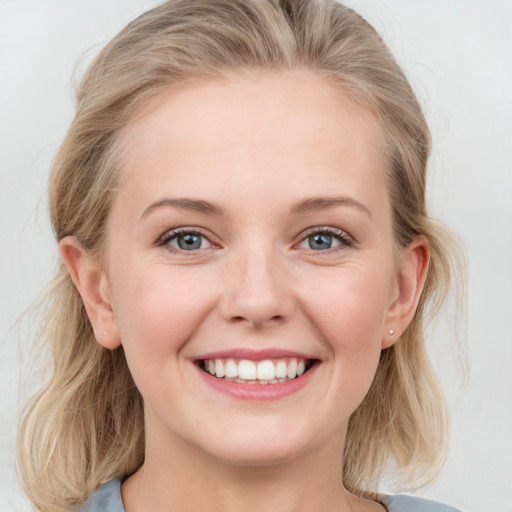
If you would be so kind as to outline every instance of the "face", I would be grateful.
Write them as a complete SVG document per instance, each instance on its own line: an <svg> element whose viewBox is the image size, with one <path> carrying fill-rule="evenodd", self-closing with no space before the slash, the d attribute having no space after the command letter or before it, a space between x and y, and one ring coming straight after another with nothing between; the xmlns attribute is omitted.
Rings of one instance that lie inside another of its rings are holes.
<svg viewBox="0 0 512 512"><path fill-rule="evenodd" d="M101 292L113 309L109 332L118 334L134 379L145 403L147 450L176 445L214 459L237 464L273 464L301 456L322 446L339 446L349 417L365 396L375 373L381 349L394 341L388 329L400 330L393 321L400 298L400 280L394 259L391 218L380 129L372 116L346 99L340 90L323 79L300 71L198 83L164 93L121 134L125 152L124 178L109 218L104 272Z"/></svg>

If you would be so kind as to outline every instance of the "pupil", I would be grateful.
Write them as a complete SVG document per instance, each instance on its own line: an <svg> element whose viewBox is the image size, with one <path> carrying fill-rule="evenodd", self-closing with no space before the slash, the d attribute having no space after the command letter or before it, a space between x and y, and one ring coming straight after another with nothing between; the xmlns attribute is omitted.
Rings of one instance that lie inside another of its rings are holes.
<svg viewBox="0 0 512 512"><path fill-rule="evenodd" d="M311 249L327 249L331 247L332 243L332 238L330 235L323 233L319 233L309 238L309 245Z"/></svg>
<svg viewBox="0 0 512 512"><path fill-rule="evenodd" d="M201 236L192 234L188 234L186 235L182 235L177 238L178 245L181 249L186 250L199 249L201 246Z"/></svg>

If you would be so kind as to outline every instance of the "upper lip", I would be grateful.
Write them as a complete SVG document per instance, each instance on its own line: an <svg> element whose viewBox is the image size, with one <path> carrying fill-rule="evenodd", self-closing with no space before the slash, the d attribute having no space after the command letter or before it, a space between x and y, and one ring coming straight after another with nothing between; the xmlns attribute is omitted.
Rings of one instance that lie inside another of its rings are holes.
<svg viewBox="0 0 512 512"><path fill-rule="evenodd" d="M198 360L225 359L231 358L234 359L244 359L256 361L268 359L275 359L289 357L289 358L308 359L319 359L300 352L287 349L276 348L260 349L234 348L236 349L230 349L206 353L194 358Z"/></svg>

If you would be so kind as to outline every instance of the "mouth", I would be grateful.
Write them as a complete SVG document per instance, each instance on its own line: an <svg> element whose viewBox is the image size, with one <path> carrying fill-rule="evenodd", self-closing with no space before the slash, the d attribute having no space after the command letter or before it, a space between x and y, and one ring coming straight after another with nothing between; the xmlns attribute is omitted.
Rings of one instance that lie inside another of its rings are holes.
<svg viewBox="0 0 512 512"><path fill-rule="evenodd" d="M271 358L260 360L225 358L199 359L195 362L201 370L217 379L241 384L270 385L278 384L296 380L306 373L319 362L318 360L293 357L284 357L280 358Z"/></svg>

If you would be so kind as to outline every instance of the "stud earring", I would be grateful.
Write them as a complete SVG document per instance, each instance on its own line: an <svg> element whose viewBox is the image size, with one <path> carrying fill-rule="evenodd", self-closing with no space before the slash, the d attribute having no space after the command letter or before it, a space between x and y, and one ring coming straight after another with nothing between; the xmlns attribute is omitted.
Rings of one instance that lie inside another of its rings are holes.
<svg viewBox="0 0 512 512"><path fill-rule="evenodd" d="M395 330L392 329L388 330L388 334L391 335L395 334L394 333L394 331Z"/></svg>

